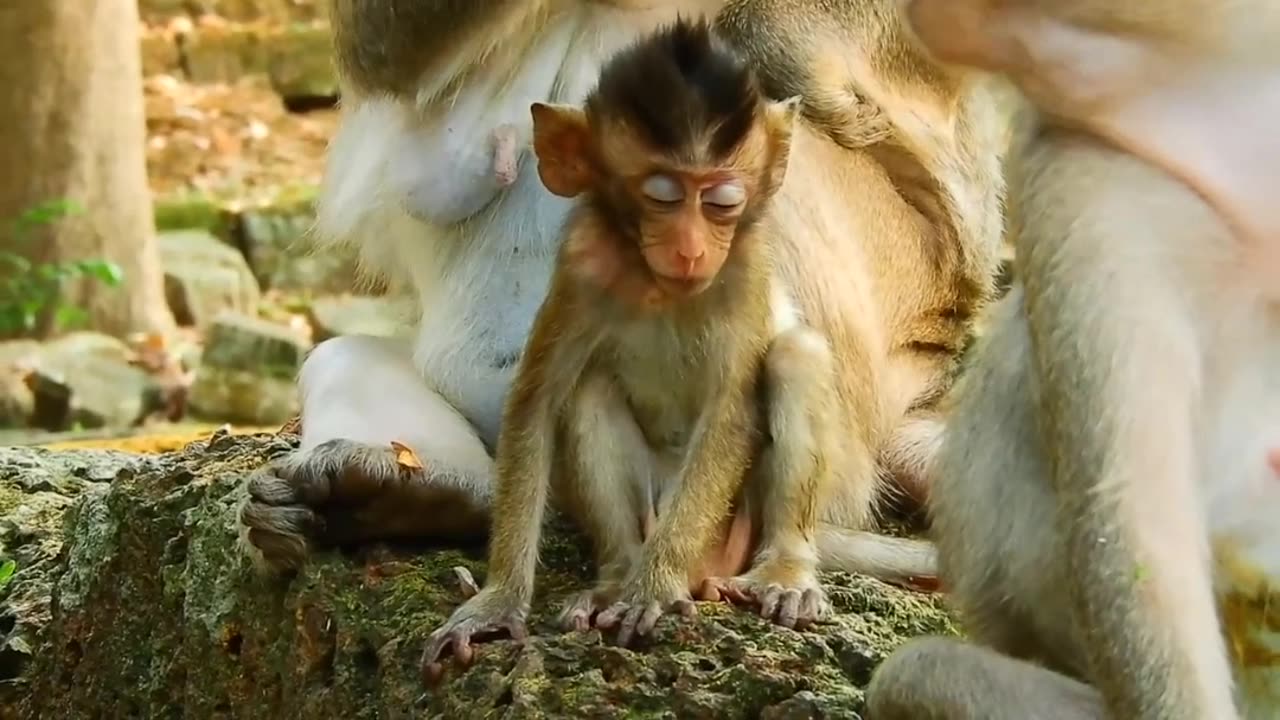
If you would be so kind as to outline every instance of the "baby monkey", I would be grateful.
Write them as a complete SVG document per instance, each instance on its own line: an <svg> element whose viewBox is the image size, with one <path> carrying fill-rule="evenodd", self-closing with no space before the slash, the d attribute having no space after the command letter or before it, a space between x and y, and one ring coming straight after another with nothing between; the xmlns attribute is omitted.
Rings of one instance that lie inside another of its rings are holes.
<svg viewBox="0 0 1280 720"><path fill-rule="evenodd" d="M664 612L694 613L694 593L759 602L764 615L793 628L819 619L827 605L816 576L815 527L818 489L830 474L820 450L830 445L834 369L824 337L800 324L773 269L768 208L786 173L799 102L766 100L750 67L719 40L705 21L678 21L624 51L609 63L583 108L535 103L532 110L539 177L552 194L579 199L567 222L548 295L539 312L505 411L497 452L497 480L487 584L429 638L423 660L428 680L440 675L440 655L450 644L458 661L469 662L471 637L502 630L521 638L533 587L540 532L549 493L592 536L599 573L598 586L569 602L561 619L567 627L617 629L620 645L649 632ZM785 456L802 441L803 437L806 463ZM736 579L753 556L754 568Z"/></svg>

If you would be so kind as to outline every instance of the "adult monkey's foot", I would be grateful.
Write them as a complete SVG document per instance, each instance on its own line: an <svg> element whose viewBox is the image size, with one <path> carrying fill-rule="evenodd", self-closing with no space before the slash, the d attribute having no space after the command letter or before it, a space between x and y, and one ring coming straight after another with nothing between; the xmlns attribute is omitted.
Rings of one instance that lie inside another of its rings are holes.
<svg viewBox="0 0 1280 720"><path fill-rule="evenodd" d="M277 458L255 472L249 479L249 497L239 513L243 536L266 568L279 572L299 569L312 546L342 544L381 539L437 537L460 538L483 533L486 525L485 509L475 502L474 493L426 459L407 462L393 445L378 446L347 440L336 439Z"/></svg>
<svg viewBox="0 0 1280 720"><path fill-rule="evenodd" d="M248 499L238 517L245 549L260 566L279 572L297 569L314 546L377 540L432 538L466 539L484 534L493 466L484 445L469 423L425 382L412 362L410 347L401 341L367 336L343 336L322 342L309 353L298 382L302 402L301 449L270 461L248 478Z"/></svg>

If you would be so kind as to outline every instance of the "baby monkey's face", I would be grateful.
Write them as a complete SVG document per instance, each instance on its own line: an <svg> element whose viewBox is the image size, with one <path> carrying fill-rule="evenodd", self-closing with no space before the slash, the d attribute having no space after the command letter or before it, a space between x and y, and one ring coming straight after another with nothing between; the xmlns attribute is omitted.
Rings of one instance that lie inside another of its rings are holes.
<svg viewBox="0 0 1280 720"><path fill-rule="evenodd" d="M656 283L666 294L681 296L696 295L709 287L723 266L732 246L739 220L747 204L749 182L733 169L715 168L693 170L667 167L636 178L628 183L628 191L634 194L635 205L639 210L638 224L641 254Z"/></svg>

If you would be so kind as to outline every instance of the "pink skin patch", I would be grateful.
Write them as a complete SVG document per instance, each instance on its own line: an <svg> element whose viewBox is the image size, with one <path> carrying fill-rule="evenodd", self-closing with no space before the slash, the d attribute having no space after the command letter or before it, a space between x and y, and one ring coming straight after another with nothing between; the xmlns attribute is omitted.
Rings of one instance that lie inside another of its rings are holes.
<svg viewBox="0 0 1280 720"><path fill-rule="evenodd" d="M1267 462L1273 473L1280 479L1280 448L1273 448L1267 452Z"/></svg>
<svg viewBox="0 0 1280 720"><path fill-rule="evenodd" d="M493 149L493 172L495 180L500 187L507 187L515 182L517 175L518 156L517 135L514 126L508 125L502 125L495 129L491 138Z"/></svg>

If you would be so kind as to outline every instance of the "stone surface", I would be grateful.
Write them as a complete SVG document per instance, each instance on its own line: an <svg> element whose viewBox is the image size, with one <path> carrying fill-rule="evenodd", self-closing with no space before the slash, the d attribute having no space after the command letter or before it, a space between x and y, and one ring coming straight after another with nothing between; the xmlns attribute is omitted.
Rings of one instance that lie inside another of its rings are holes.
<svg viewBox="0 0 1280 720"><path fill-rule="evenodd" d="M176 38L170 33L159 30L144 29L141 34L140 43L142 66L144 76L149 76L162 74L178 76L182 73L183 58Z"/></svg>
<svg viewBox="0 0 1280 720"><path fill-rule="evenodd" d="M40 633L51 619L51 600L54 578L61 573L60 554L64 546L63 515L81 495L104 492L109 482L123 471L146 466L149 461L142 457L112 452L75 452L51 453L24 448L0 447L0 560L14 560L18 568L12 582L0 591L0 718L31 717L18 712L18 705L28 690L26 672L33 657Z"/></svg>
<svg viewBox="0 0 1280 720"><path fill-rule="evenodd" d="M291 202L282 202L269 207L243 211L236 217L232 232L264 289L296 290L318 293L346 293L358 286L354 251L327 248L318 252L307 234L314 221L313 201L309 197Z"/></svg>
<svg viewBox="0 0 1280 720"><path fill-rule="evenodd" d="M29 369L35 365L40 346L37 342L29 340L0 341L0 428L11 428L26 427L33 413L35 398L26 380Z"/></svg>
<svg viewBox="0 0 1280 720"><path fill-rule="evenodd" d="M556 523L546 539L528 645L499 640L479 647L476 665L428 692L421 687L417 665L423 639L461 600L449 568L463 564L483 579L482 548L369 547L341 552L321 552L293 580L258 579L235 547L234 514L243 497L244 477L268 457L289 450L293 441L282 438L214 436L183 451L129 463L117 457L85 453L61 455L30 449L0 449L0 527L20 513L22 532L1 535L4 556L19 558L19 568L0 606L3 616L22 618L2 638L8 648L18 636L22 662L4 666L0 703L12 717L301 718L651 718L860 717L862 690L876 664L908 635L951 631L938 600L837 573L826 577L837 613L830 624L804 633L781 629L728 606L703 604L696 619L663 618L653 641L636 650L616 648L595 633L560 633L552 623L556 601L587 583L585 543Z"/></svg>
<svg viewBox="0 0 1280 720"><path fill-rule="evenodd" d="M233 21L247 21L264 19L276 21L310 21L324 17L327 4L324 0L139 0L139 6L143 18L150 21L160 21L179 16L196 16L208 13Z"/></svg>
<svg viewBox="0 0 1280 720"><path fill-rule="evenodd" d="M351 295L316 297L308 307L308 317L314 333L313 338L316 343L340 335L362 334L389 337L402 332L409 324L408 308L387 297L378 297Z"/></svg>
<svg viewBox="0 0 1280 720"><path fill-rule="evenodd" d="M294 380L309 346L289 328L256 318L225 312L214 321L206 336L204 349L189 395L189 408L194 417L255 425L274 425L282 423L298 411L298 403Z"/></svg>
<svg viewBox="0 0 1280 720"><path fill-rule="evenodd" d="M202 24L182 36L178 45L185 74L189 80L199 83L231 82L249 75L260 75L269 78L277 93L286 99L321 97L336 97L338 93L337 75L332 58L332 40L327 22L295 23L280 27L258 23Z"/></svg>
<svg viewBox="0 0 1280 720"><path fill-rule="evenodd" d="M131 365L132 350L123 342L112 337L88 331L71 333L43 345L37 357L34 384L36 426L49 430L61 430L76 426L87 428L132 426L142 420L152 408L157 390L156 382L145 372Z"/></svg>
<svg viewBox="0 0 1280 720"><path fill-rule="evenodd" d="M268 40L269 53L267 70L273 86L285 100L324 97L337 97L339 90L333 56L331 34L327 23L313 23L308 25L292 25L270 36Z"/></svg>
<svg viewBox="0 0 1280 720"><path fill-rule="evenodd" d="M203 26L183 35L180 45L186 77L191 81L198 83L229 83L247 75L262 75L267 72L269 52L260 29L248 26L219 24Z"/></svg>
<svg viewBox="0 0 1280 720"><path fill-rule="evenodd" d="M228 310L243 313L255 312L261 295L257 280L240 252L207 232L195 230L160 232L157 238L164 275L166 298L178 324L205 328L221 313Z"/></svg>

